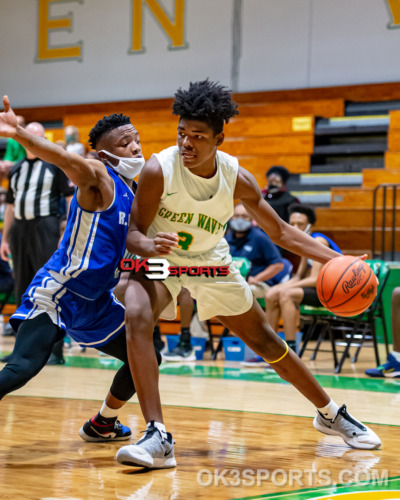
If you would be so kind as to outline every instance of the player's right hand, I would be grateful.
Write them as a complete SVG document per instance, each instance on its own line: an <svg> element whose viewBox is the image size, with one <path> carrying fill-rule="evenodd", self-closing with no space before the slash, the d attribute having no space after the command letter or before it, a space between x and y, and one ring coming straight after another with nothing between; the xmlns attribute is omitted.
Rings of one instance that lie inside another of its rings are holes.
<svg viewBox="0 0 400 500"><path fill-rule="evenodd" d="M16 116L14 112L11 108L9 101L8 96L4 96L3 99L4 111L0 113L0 136L7 137L13 137L16 135L17 127L17 121Z"/></svg>
<svg viewBox="0 0 400 500"><path fill-rule="evenodd" d="M153 241L153 247L154 255L168 255L172 253L174 248L178 247L178 243L179 239L178 235L175 233L169 233L159 232L156 236Z"/></svg>

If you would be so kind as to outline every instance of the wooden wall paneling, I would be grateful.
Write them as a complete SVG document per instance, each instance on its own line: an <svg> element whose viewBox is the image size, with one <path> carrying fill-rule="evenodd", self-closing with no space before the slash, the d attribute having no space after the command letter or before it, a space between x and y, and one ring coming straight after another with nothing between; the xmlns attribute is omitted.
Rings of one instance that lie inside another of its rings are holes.
<svg viewBox="0 0 400 500"><path fill-rule="evenodd" d="M275 137L250 138L234 140L231 137L224 141L223 150L229 154L236 156L280 155L285 154L289 155L294 154L312 154L314 147L314 138L311 136L279 136Z"/></svg>
<svg viewBox="0 0 400 500"><path fill-rule="evenodd" d="M314 117L310 116L301 117L283 116L272 116L268 117L262 116L256 118L252 117L240 116L229 122L229 123L225 128L225 137L255 137L272 136L295 135L309 135L313 136L314 132ZM308 122L309 120L310 128L305 130L297 125L297 119L303 119Z"/></svg>
<svg viewBox="0 0 400 500"><path fill-rule="evenodd" d="M371 207L355 208L356 207L338 208L316 208L317 218L318 226L331 227L354 228L372 228L373 216L372 203ZM392 212L390 208L389 210L386 210L385 220L386 226L391 227L392 219ZM376 222L378 226L382 224L382 216L383 212L382 208L379 208L376 213ZM396 211L396 222L400 227L400 204Z"/></svg>
<svg viewBox="0 0 400 500"><path fill-rule="evenodd" d="M328 118L329 117L339 117L344 115L344 99L331 99L329 100L292 101L290 102L271 102L264 104L245 104L240 107L240 116L260 116L277 115L300 116L320 116Z"/></svg>
<svg viewBox="0 0 400 500"><path fill-rule="evenodd" d="M351 188L336 187L331 189L332 197L331 208L350 207L359 207L372 208L373 204L373 187ZM377 207L381 207L383 200L383 194L381 190L377 194ZM386 207L392 207L392 194L388 190L387 202ZM396 197L396 205L400 207L400 190L397 190Z"/></svg>
<svg viewBox="0 0 400 500"><path fill-rule="evenodd" d="M400 183L400 169L364 169L363 172L363 187L375 187L379 184L386 183Z"/></svg>

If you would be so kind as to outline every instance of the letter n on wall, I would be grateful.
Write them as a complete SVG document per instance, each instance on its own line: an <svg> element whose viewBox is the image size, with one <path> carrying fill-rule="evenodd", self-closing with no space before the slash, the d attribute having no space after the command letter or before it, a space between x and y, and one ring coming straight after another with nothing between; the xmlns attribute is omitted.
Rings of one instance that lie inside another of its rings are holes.
<svg viewBox="0 0 400 500"><path fill-rule="evenodd" d="M174 15L172 19L161 4L160 0L132 0L132 39L130 53L142 53L146 51L143 45L143 7L147 7L169 40L168 50L180 49L185 49L189 47L185 40L185 20L186 0L174 0Z"/></svg>

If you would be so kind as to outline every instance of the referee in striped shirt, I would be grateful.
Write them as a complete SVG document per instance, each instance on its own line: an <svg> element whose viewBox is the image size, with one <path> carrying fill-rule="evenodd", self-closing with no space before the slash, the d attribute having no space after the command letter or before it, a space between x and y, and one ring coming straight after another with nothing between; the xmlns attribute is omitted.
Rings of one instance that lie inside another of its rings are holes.
<svg viewBox="0 0 400 500"><path fill-rule="evenodd" d="M37 272L47 261L56 250L60 236L60 203L63 196L67 198L68 206L71 197L74 193L75 189L66 176L58 167L38 159L27 150L26 158L16 163L11 169L9 175L9 186L6 198L6 208L2 241L0 249L0 253L3 259L8 260L10 253L13 260L13 264L15 287L15 298L18 307L21 303L21 297ZM34 122L25 127L29 132L40 137L44 137L45 131L41 124Z"/></svg>

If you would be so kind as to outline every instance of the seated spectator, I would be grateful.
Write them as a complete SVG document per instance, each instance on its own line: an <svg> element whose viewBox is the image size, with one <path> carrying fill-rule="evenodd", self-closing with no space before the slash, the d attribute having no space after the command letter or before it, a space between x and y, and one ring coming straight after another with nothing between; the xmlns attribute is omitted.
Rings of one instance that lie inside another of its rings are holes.
<svg viewBox="0 0 400 500"><path fill-rule="evenodd" d="M251 287L256 298L264 298L269 287L287 281L290 277L292 266L286 259L282 259L277 248L272 242L266 233L259 228L253 225L253 218L246 210L241 202L234 207L234 214L229 223L230 233L226 235L226 239L230 247L230 252L233 257L245 257L250 261L251 265L250 271L247 280Z"/></svg>
<svg viewBox="0 0 400 500"><path fill-rule="evenodd" d="M392 334L393 340L393 350L389 355L386 363L376 368L367 369L365 373L370 377L389 378L400 378L400 287L397 287L392 291L391 306Z"/></svg>
<svg viewBox="0 0 400 500"><path fill-rule="evenodd" d="M86 153L85 146L80 142L79 133L77 127L70 125L65 128L64 133L65 135L66 149L68 152L72 152L80 155L84 158Z"/></svg>
<svg viewBox="0 0 400 500"><path fill-rule="evenodd" d="M267 186L262 192L265 199L277 213L285 222L289 222L289 207L294 203L299 203L299 200L287 191L286 186L290 176L289 170L282 166L273 166L266 172Z"/></svg>
<svg viewBox="0 0 400 500"><path fill-rule="evenodd" d="M266 303L266 311L267 319L273 329L277 332L280 318L282 318L286 341L293 350L296 350L296 339L297 325L299 314L300 304L320 307L321 305L317 295L316 288L317 277L322 266L322 264L316 261L311 261L302 256L297 272L290 280L285 283L274 286L267 292ZM339 247L328 237L318 232L312 232L312 227L316 221L316 214L312 207L300 204L290 206L290 214L289 223L300 230L308 233L320 243L331 248L341 254Z"/></svg>

